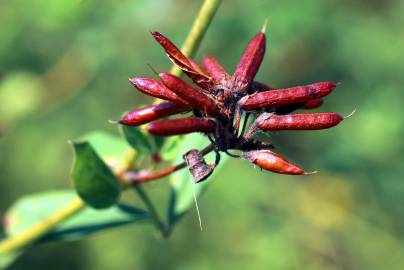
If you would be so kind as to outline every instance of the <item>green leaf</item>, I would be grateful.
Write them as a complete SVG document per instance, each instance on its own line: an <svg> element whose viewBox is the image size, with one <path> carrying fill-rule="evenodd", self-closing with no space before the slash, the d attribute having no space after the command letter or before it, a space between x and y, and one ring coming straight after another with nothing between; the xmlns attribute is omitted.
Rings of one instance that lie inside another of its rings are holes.
<svg viewBox="0 0 404 270"><path fill-rule="evenodd" d="M140 128L136 127L121 125L120 128L123 135L126 140L130 146L138 152L144 154L152 154L152 148L150 144L147 136Z"/></svg>
<svg viewBox="0 0 404 270"><path fill-rule="evenodd" d="M128 147L124 140L118 136L114 136L108 133L100 131L95 131L84 135L77 139L77 141L88 141L96 152L102 159L106 161L117 160L121 160L125 155L128 149Z"/></svg>
<svg viewBox="0 0 404 270"><path fill-rule="evenodd" d="M168 209L168 221L171 226L177 222L194 204L193 189L194 189L196 197L199 197L207 187L218 173L227 159L227 156L223 156L220 163L210 178L200 183L194 184L194 181L187 168L186 168L175 173L170 176L171 194ZM175 164L183 161L182 155L191 149L196 149L201 150L207 146L210 142L204 135L194 133L187 136L178 147L179 149ZM207 160L214 160L214 153L207 155Z"/></svg>
<svg viewBox="0 0 404 270"><path fill-rule="evenodd" d="M80 197L89 205L94 208L106 208L116 203L119 197L121 187L119 181L105 163L100 158L88 142L77 142L73 144L75 152L75 158L71 175L76 190Z"/></svg>
<svg viewBox="0 0 404 270"><path fill-rule="evenodd" d="M144 210L121 204L118 204L106 209L98 210L90 208L86 208L69 219L61 223L52 231L43 237L41 241L56 240L69 240L81 238L89 234L108 229L149 219L149 214ZM6 213L5 233L8 237L14 236L43 220L51 214L77 197L74 191L70 190L65 190L61 191L50 191L32 195L22 198L12 205Z"/></svg>
<svg viewBox="0 0 404 270"><path fill-rule="evenodd" d="M0 255L0 269L4 269L8 267L11 264L21 255L21 251L10 251Z"/></svg>
<svg viewBox="0 0 404 270"><path fill-rule="evenodd" d="M172 160L176 158L180 150L179 144L181 143L181 140L179 136L171 136L173 137L168 137L165 141L160 150L160 155L162 156L163 160Z"/></svg>

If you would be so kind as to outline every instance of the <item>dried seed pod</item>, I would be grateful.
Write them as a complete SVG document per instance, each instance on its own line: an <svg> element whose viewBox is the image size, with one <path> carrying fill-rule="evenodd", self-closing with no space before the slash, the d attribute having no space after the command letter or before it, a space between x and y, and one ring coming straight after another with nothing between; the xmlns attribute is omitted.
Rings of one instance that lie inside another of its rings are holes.
<svg viewBox="0 0 404 270"><path fill-rule="evenodd" d="M263 92L259 92L251 95L246 96L239 100L239 104L242 109L248 111L256 110L263 108L267 109L273 107L304 102L314 99L318 98L323 97L331 93L336 86L336 84L331 82L319 82L321 83L316 83L305 86L299 86L290 88L267 91Z"/></svg>
<svg viewBox="0 0 404 270"><path fill-rule="evenodd" d="M134 78L130 78L129 80L133 86L143 93L158 98L165 100L167 100L181 104L186 105L188 105L186 101L181 98L167 87L161 82L148 78L136 77Z"/></svg>
<svg viewBox="0 0 404 270"><path fill-rule="evenodd" d="M188 59L191 65L195 71L206 76L207 76L200 66L193 60L189 58Z"/></svg>
<svg viewBox="0 0 404 270"><path fill-rule="evenodd" d="M343 119L343 117L336 113L323 113L301 114L277 115L269 113L264 113L256 119L254 125L263 131L293 130L315 130L326 129L335 126L340 123Z"/></svg>
<svg viewBox="0 0 404 270"><path fill-rule="evenodd" d="M190 111L191 109L190 107L172 102L164 102L152 105L137 109L126 114L119 122L124 125L137 126L165 117L179 113L184 112Z"/></svg>
<svg viewBox="0 0 404 270"><path fill-rule="evenodd" d="M282 174L298 175L305 174L305 171L297 166L291 163L282 157L275 153L269 150L257 150L253 151L245 152L243 156L244 158L257 165L261 168L267 170L277 173Z"/></svg>
<svg viewBox="0 0 404 270"><path fill-rule="evenodd" d="M159 76L165 85L187 102L193 107L202 111L212 116L217 116L221 113L217 107L215 102L209 95L198 90L193 87L179 78L169 73L164 72L159 74Z"/></svg>
<svg viewBox="0 0 404 270"><path fill-rule="evenodd" d="M215 82L223 86L226 86L230 81L231 77L227 72L223 66L218 62L218 60L213 57L209 56L203 58L203 66L205 69Z"/></svg>
<svg viewBox="0 0 404 270"><path fill-rule="evenodd" d="M251 39L246 48L236 69L232 77L234 84L234 91L243 91L248 88L251 84L260 66L264 56L265 52L266 42L266 38L264 32L259 32Z"/></svg>
<svg viewBox="0 0 404 270"><path fill-rule="evenodd" d="M183 157L187 164L190 172L194 179L196 183L200 182L204 180L212 174L213 170L212 166L209 166L205 161L202 155L198 150L194 149L192 149L183 155Z"/></svg>
<svg viewBox="0 0 404 270"><path fill-rule="evenodd" d="M161 34L157 32L152 32L152 34L155 39L165 50L167 55L173 63L186 73L197 85L206 90L210 93L213 86L211 79L202 72L200 72L201 70L197 65L195 66L196 63L186 57L171 41Z"/></svg>
<svg viewBox="0 0 404 270"><path fill-rule="evenodd" d="M215 131L216 124L215 121L207 118L187 117L188 118L183 118L167 120L162 120L150 123L146 128L148 132L154 135L163 136L167 136L185 134L194 132L211 133Z"/></svg>
<svg viewBox="0 0 404 270"><path fill-rule="evenodd" d="M304 103L300 108L301 109L314 109L320 107L323 103L323 99L321 98L315 98L317 99L310 100Z"/></svg>

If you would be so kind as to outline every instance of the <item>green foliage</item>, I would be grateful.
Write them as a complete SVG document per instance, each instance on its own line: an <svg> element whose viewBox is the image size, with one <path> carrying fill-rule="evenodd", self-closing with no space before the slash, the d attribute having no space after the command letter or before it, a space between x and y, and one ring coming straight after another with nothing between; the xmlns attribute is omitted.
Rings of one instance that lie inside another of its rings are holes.
<svg viewBox="0 0 404 270"><path fill-rule="evenodd" d="M123 135L126 140L130 146L138 152L142 154L151 154L153 151L152 147L147 137L143 131L139 128L137 127L125 126L121 125L120 128Z"/></svg>
<svg viewBox="0 0 404 270"><path fill-rule="evenodd" d="M86 208L71 218L61 223L52 231L41 239L41 241L58 240L67 240L80 239L84 236L90 234L103 230L117 227L149 219L149 215L144 210L122 204L118 204L106 209L100 210L90 208ZM6 212L7 222L5 228L6 234L8 237L16 235L43 220L48 216L75 199L77 195L72 191L49 191L41 193L27 196L20 199Z"/></svg>
<svg viewBox="0 0 404 270"><path fill-rule="evenodd" d="M118 180L113 173L108 167L100 158L88 142L74 142L73 146L75 153L75 159L73 164L72 173L71 173L74 186L79 196L90 206L99 209L106 208L116 203L119 197L121 188Z"/></svg>
<svg viewBox="0 0 404 270"><path fill-rule="evenodd" d="M324 80L338 81L342 83L326 101L322 110L347 114L357 107L357 113L333 130L307 133L271 133L269 139L277 146L276 150L308 170L319 170L318 175L299 177L280 176L261 171L240 160L231 159L218 174L216 170L206 183L215 182L199 200L205 230L200 232L194 215L189 215L178 224L168 242L152 238L149 226L126 226L90 237L75 244L75 249L66 243L43 245L29 249L10 269L150 269L308 269L403 269L404 182L403 125L404 74L403 46L404 0L321 1L232 0L224 1L195 58L199 64L203 55L215 55L230 72L234 69L247 41L261 26L265 18L269 18L268 50L257 79L279 87L304 84ZM132 89L125 78L135 76L154 76L146 64L150 63L158 71L169 70L171 63L147 33L149 29L163 32L178 45L183 41L200 1L161 1L157 0L91 1L52 0L27 1L3 0L0 4L0 204L3 213L16 198L48 189L69 188L68 174L72 151L65 142L93 130L101 130L116 135L115 126L108 123L107 119L116 119L123 112L153 101ZM178 214L187 209L194 210L188 171L176 173L178 188L169 185L180 197L170 209ZM112 164L123 156L128 147L124 139L115 137L121 146L106 147L109 143L90 144L105 163ZM167 178L144 186L162 214L167 207ZM174 143L168 161L182 155L175 138L170 138ZM203 143L189 142L191 148L205 147ZM107 149L122 149L118 153L101 153ZM164 8L164 12L155 17L151 15ZM1 256L0 265L8 258Z"/></svg>

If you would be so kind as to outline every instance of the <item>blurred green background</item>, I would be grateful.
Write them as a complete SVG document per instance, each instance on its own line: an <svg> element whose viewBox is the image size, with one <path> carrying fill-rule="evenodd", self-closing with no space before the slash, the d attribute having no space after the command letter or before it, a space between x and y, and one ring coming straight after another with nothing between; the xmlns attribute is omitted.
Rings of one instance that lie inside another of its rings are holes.
<svg viewBox="0 0 404 270"><path fill-rule="evenodd" d="M213 269L404 269L404 127L403 123L404 73L404 0L305 0L250 0L224 0L199 50L197 60L207 53L216 56L230 72L234 69L249 38L260 29L265 18L269 18L268 51L257 79L281 87L328 80L342 83L326 101L320 111L335 111L345 116L356 108L357 113L334 129L314 132L283 132L270 135L281 153L307 170L320 170L317 175L302 177L290 177L259 171L245 161L231 159L215 177L215 182L199 202L205 230L200 232L194 209L179 223L170 239L161 241L150 226L128 226L100 233L81 241L45 244L29 249L9 269ZM34 0L0 0L0 208L1 214L20 196L45 190L71 187L69 177L72 155L68 140L97 129L117 134L116 127L107 123L108 119L116 119L125 111L153 100L133 90L126 79L130 76L154 76L146 64L150 63L159 71L170 69L170 63L159 46L153 41L148 31L157 30L165 34L177 44L182 43L202 1L170 0L97 0ZM153 197L164 197L158 202L164 207L167 185L164 180L147 186Z"/></svg>

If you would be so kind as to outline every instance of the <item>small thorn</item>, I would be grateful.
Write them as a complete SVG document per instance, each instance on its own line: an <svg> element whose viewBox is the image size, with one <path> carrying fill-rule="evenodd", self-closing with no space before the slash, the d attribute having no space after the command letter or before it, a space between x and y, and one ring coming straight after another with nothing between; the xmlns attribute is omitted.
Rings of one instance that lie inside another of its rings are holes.
<svg viewBox="0 0 404 270"><path fill-rule="evenodd" d="M73 141L69 139L67 142L68 144L72 145L74 142Z"/></svg>
<svg viewBox="0 0 404 270"><path fill-rule="evenodd" d="M152 64L147 63L147 65L154 74L155 74L158 78L159 74L151 65Z"/></svg>
<svg viewBox="0 0 404 270"><path fill-rule="evenodd" d="M355 108L350 114L344 117L344 119L345 119L349 118L355 114L357 109Z"/></svg>
<svg viewBox="0 0 404 270"><path fill-rule="evenodd" d="M266 18L262 27L261 32L264 33L267 31L268 25L268 18Z"/></svg>
<svg viewBox="0 0 404 270"><path fill-rule="evenodd" d="M309 175L316 174L320 171L314 171L310 172L305 172L304 175Z"/></svg>
<svg viewBox="0 0 404 270"><path fill-rule="evenodd" d="M335 82L336 86L339 86L343 83L341 82L337 82L336 84Z"/></svg>
<svg viewBox="0 0 404 270"><path fill-rule="evenodd" d="M121 121L113 120L108 120L109 123L114 124L119 124L120 122Z"/></svg>

